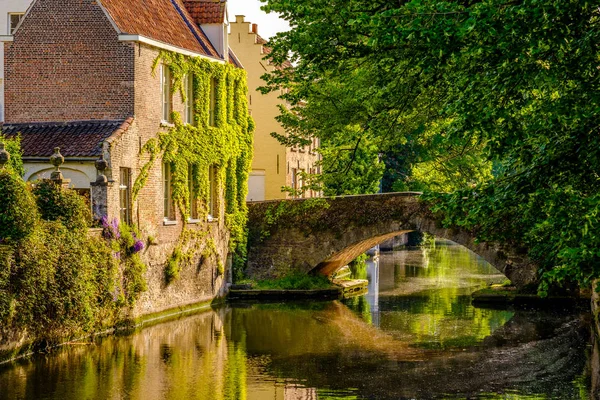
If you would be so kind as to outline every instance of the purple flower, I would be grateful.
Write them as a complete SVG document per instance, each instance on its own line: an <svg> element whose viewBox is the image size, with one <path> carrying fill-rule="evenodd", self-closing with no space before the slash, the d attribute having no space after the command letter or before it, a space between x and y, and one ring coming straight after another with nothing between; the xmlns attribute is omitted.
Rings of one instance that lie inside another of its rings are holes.
<svg viewBox="0 0 600 400"><path fill-rule="evenodd" d="M144 243L140 240L138 238L132 248L132 253L134 254L138 253L144 249Z"/></svg>
<svg viewBox="0 0 600 400"><path fill-rule="evenodd" d="M108 240L112 239L113 235L112 231L111 226L108 221L108 217L106 215L102 217L100 221L103 228L102 237Z"/></svg>
<svg viewBox="0 0 600 400"><path fill-rule="evenodd" d="M121 257L121 252L115 252L114 255L115 258L119 260Z"/></svg>
<svg viewBox="0 0 600 400"><path fill-rule="evenodd" d="M114 219L111 222L111 228L113 235L114 239L120 239L119 223L117 219L116 218L112 218Z"/></svg>

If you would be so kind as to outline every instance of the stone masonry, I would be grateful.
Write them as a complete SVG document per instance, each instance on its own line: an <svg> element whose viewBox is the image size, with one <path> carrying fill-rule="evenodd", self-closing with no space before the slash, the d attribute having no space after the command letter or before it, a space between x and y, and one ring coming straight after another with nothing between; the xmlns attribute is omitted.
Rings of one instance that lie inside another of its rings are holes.
<svg viewBox="0 0 600 400"><path fill-rule="evenodd" d="M305 206L313 199L263 202L250 205L249 226L252 243L250 248L247 273L254 278L270 278L283 275L293 270L309 273L319 273L329 276L372 247L395 236L413 231L426 232L458 243L478 254L511 280L514 285L521 288L537 282L537 266L522 252L499 243L478 243L472 234L464 230L443 228L426 203L419 201L419 193L394 193L390 194L355 196L321 199L323 203L310 207ZM283 201L288 212L281 214L280 220L269 226L264 217L268 214L273 215Z"/></svg>

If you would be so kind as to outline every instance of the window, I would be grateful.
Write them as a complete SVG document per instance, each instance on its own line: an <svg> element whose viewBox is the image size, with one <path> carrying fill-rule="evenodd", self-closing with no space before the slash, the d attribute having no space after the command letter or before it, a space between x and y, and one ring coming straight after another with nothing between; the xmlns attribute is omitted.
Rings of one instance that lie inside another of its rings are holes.
<svg viewBox="0 0 600 400"><path fill-rule="evenodd" d="M163 195L164 217L165 221L173 221L174 214L172 196L172 175L171 166L169 163L163 162L162 170L163 190Z"/></svg>
<svg viewBox="0 0 600 400"><path fill-rule="evenodd" d="M188 172L188 182L190 209L190 220L198 220L197 193L196 187L194 183L194 175L195 169L193 165L189 165Z"/></svg>
<svg viewBox="0 0 600 400"><path fill-rule="evenodd" d="M194 124L194 113L193 108L194 100L193 79L193 75L184 75L183 80L183 84L185 96L186 97L184 113L184 122L188 124Z"/></svg>
<svg viewBox="0 0 600 400"><path fill-rule="evenodd" d="M298 189L302 191L300 195L303 199L305 197L304 184L305 169L301 169L299 174L298 183Z"/></svg>
<svg viewBox="0 0 600 400"><path fill-rule="evenodd" d="M15 31L17 27L24 15L23 13L9 13L8 16L9 20L8 21L8 32L11 36Z"/></svg>
<svg viewBox="0 0 600 400"><path fill-rule="evenodd" d="M119 190L120 196L120 218L121 222L130 225L132 224L131 211L131 169L127 168L120 168L120 183Z"/></svg>
<svg viewBox="0 0 600 400"><path fill-rule="evenodd" d="M292 197L297 197L296 192L297 189L298 191L298 171L296 168L292 168L291 186L293 190L292 195L294 196Z"/></svg>
<svg viewBox="0 0 600 400"><path fill-rule="evenodd" d="M171 122L171 80L170 71L167 65L161 64L160 68L161 90L162 114L162 120L165 122Z"/></svg>
<svg viewBox="0 0 600 400"><path fill-rule="evenodd" d="M218 84L217 80L214 78L212 80L211 78L210 89L210 98L209 121L209 126L216 126L216 114L217 96L217 92L216 94Z"/></svg>
<svg viewBox="0 0 600 400"><path fill-rule="evenodd" d="M209 197L208 212L209 216L207 217L211 220L218 218L218 209L217 205L218 200L217 181L217 170L215 166L210 166L208 174L209 174Z"/></svg>

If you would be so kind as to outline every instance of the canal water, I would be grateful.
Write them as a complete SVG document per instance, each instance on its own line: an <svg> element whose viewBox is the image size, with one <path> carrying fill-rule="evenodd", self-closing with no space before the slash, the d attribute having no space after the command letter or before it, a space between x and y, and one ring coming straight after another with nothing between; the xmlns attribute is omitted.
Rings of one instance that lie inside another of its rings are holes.
<svg viewBox="0 0 600 400"><path fill-rule="evenodd" d="M369 295L338 302L230 305L204 313L149 327L132 335L112 336L96 339L93 344L75 343L48 354L0 367L0 399L144 399L254 400L384 399L588 399L590 391L590 336L589 317L584 313L561 311L475 309L470 303L470 293L493 282L501 282L505 279L479 258L465 249L449 242L438 241L434 247L381 254L379 258L353 270L353 276L370 279Z"/></svg>

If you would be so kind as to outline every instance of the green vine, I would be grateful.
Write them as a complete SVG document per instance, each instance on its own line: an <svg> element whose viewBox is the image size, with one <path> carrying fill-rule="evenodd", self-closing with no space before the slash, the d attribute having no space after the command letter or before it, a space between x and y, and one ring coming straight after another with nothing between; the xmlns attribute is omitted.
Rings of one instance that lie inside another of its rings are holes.
<svg viewBox="0 0 600 400"><path fill-rule="evenodd" d="M193 100L194 124L184 124L177 112L172 113L173 126L166 131L159 132L157 139L148 141L142 148L142 153L148 155L148 161L143 167L133 187L134 199L146 184L150 170L159 158L171 165L172 177L172 198L184 221L190 218L193 200L198 211L198 218L207 218L209 213L210 187L209 168L215 168L217 193L225 192L225 223L231 233L230 249L235 255L235 265L240 266L245 262L247 208L246 207L247 184L253 153L253 137L254 123L248 113L246 72L229 64L218 63L199 58L186 57L180 54L162 51L153 62L153 74L159 65L168 66L172 77L172 85L185 103L184 76L193 76ZM167 267L166 277L177 278L179 269L173 265L175 261L182 262L181 253L186 241L181 239ZM214 123L210 124L211 90L215 86L215 98ZM189 173L194 187L194 193L190 194Z"/></svg>

